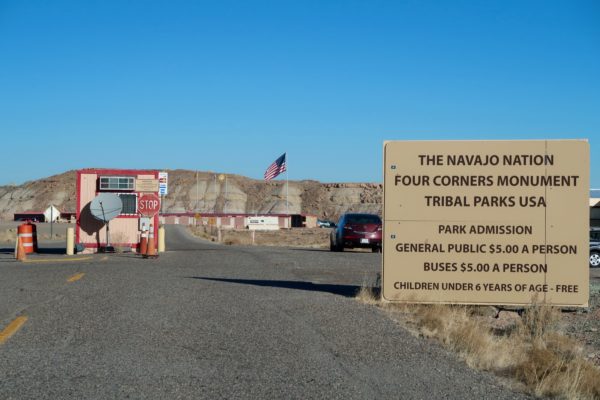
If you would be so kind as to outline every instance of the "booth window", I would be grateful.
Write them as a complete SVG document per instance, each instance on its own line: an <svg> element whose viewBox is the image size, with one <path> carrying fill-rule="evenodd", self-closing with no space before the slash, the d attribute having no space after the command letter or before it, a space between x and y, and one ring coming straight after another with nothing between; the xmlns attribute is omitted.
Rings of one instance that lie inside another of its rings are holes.
<svg viewBox="0 0 600 400"><path fill-rule="evenodd" d="M129 191L134 190L134 185L135 181L134 177L122 177L117 176L115 177L101 176L99 179L99 189L109 191Z"/></svg>
<svg viewBox="0 0 600 400"><path fill-rule="evenodd" d="M122 208L121 215L126 214L137 214L137 196L134 194L118 194L122 202L123 207Z"/></svg>

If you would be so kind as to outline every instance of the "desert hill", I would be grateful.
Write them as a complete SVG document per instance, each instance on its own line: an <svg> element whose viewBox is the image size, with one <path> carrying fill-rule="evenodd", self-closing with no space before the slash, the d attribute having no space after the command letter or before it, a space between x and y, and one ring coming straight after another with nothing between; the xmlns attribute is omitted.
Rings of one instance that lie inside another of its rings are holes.
<svg viewBox="0 0 600 400"><path fill-rule="evenodd" d="M196 211L202 213L286 213L288 208L290 213L303 213L314 214L321 218L337 219L340 214L347 211L381 213L382 199L382 185L371 183L322 183L310 180L296 181L289 181L288 202L286 206L286 182L280 180L268 182L253 179L238 175L227 175L227 180L221 181L215 178L220 174L211 172L198 172L187 170L169 170L169 194L164 201L163 212ZM75 211L76 171L69 171L62 174L27 182L14 186L0 186L0 220L10 220L15 212L32 211L40 211L52 204L65 211Z"/></svg>

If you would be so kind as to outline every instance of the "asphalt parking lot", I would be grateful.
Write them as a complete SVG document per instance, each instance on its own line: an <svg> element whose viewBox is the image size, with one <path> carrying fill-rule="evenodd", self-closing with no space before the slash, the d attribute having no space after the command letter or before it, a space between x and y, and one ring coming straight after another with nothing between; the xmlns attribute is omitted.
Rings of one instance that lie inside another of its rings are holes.
<svg viewBox="0 0 600 400"><path fill-rule="evenodd" d="M22 325L0 347L0 399L252 399L261 398L304 399L427 399L432 398L493 399L526 398L500 385L492 376L472 371L436 344L414 336L400 328L380 310L360 303L351 298L363 281L373 280L380 267L380 255L361 252L332 253L319 250L225 246L208 243L191 237L179 227L168 228L168 252L156 260L144 260L130 254L67 257L49 254L37 257L38 262L16 263L6 248L0 256L0 331L21 316Z"/></svg>

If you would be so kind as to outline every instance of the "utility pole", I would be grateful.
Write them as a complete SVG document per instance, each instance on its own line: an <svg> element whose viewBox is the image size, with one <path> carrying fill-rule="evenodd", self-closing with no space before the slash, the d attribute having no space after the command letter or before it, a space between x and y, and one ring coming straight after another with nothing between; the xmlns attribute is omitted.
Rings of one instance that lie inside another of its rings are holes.
<svg viewBox="0 0 600 400"><path fill-rule="evenodd" d="M215 173L213 176L214 186L215 202L213 208L213 214L216 214L217 208L217 196L218 198L217 191L217 176Z"/></svg>
<svg viewBox="0 0 600 400"><path fill-rule="evenodd" d="M219 181L222 182L224 181L225 183L225 192L223 205L221 211L223 214L225 206L227 202L227 178L225 174L220 174L218 177Z"/></svg>
<svg viewBox="0 0 600 400"><path fill-rule="evenodd" d="M290 213L289 210L289 187L288 170L289 162L288 164L289 159L287 156L287 152L285 153L286 159L286 184L286 210L289 218Z"/></svg>

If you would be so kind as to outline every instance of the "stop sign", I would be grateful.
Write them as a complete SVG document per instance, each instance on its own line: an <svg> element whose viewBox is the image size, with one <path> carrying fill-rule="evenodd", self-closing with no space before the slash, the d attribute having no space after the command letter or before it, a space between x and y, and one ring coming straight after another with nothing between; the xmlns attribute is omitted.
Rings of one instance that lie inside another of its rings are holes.
<svg viewBox="0 0 600 400"><path fill-rule="evenodd" d="M157 195L153 194L145 194L138 198L138 210L141 215L147 217L153 217L159 211L160 207L160 200Z"/></svg>

